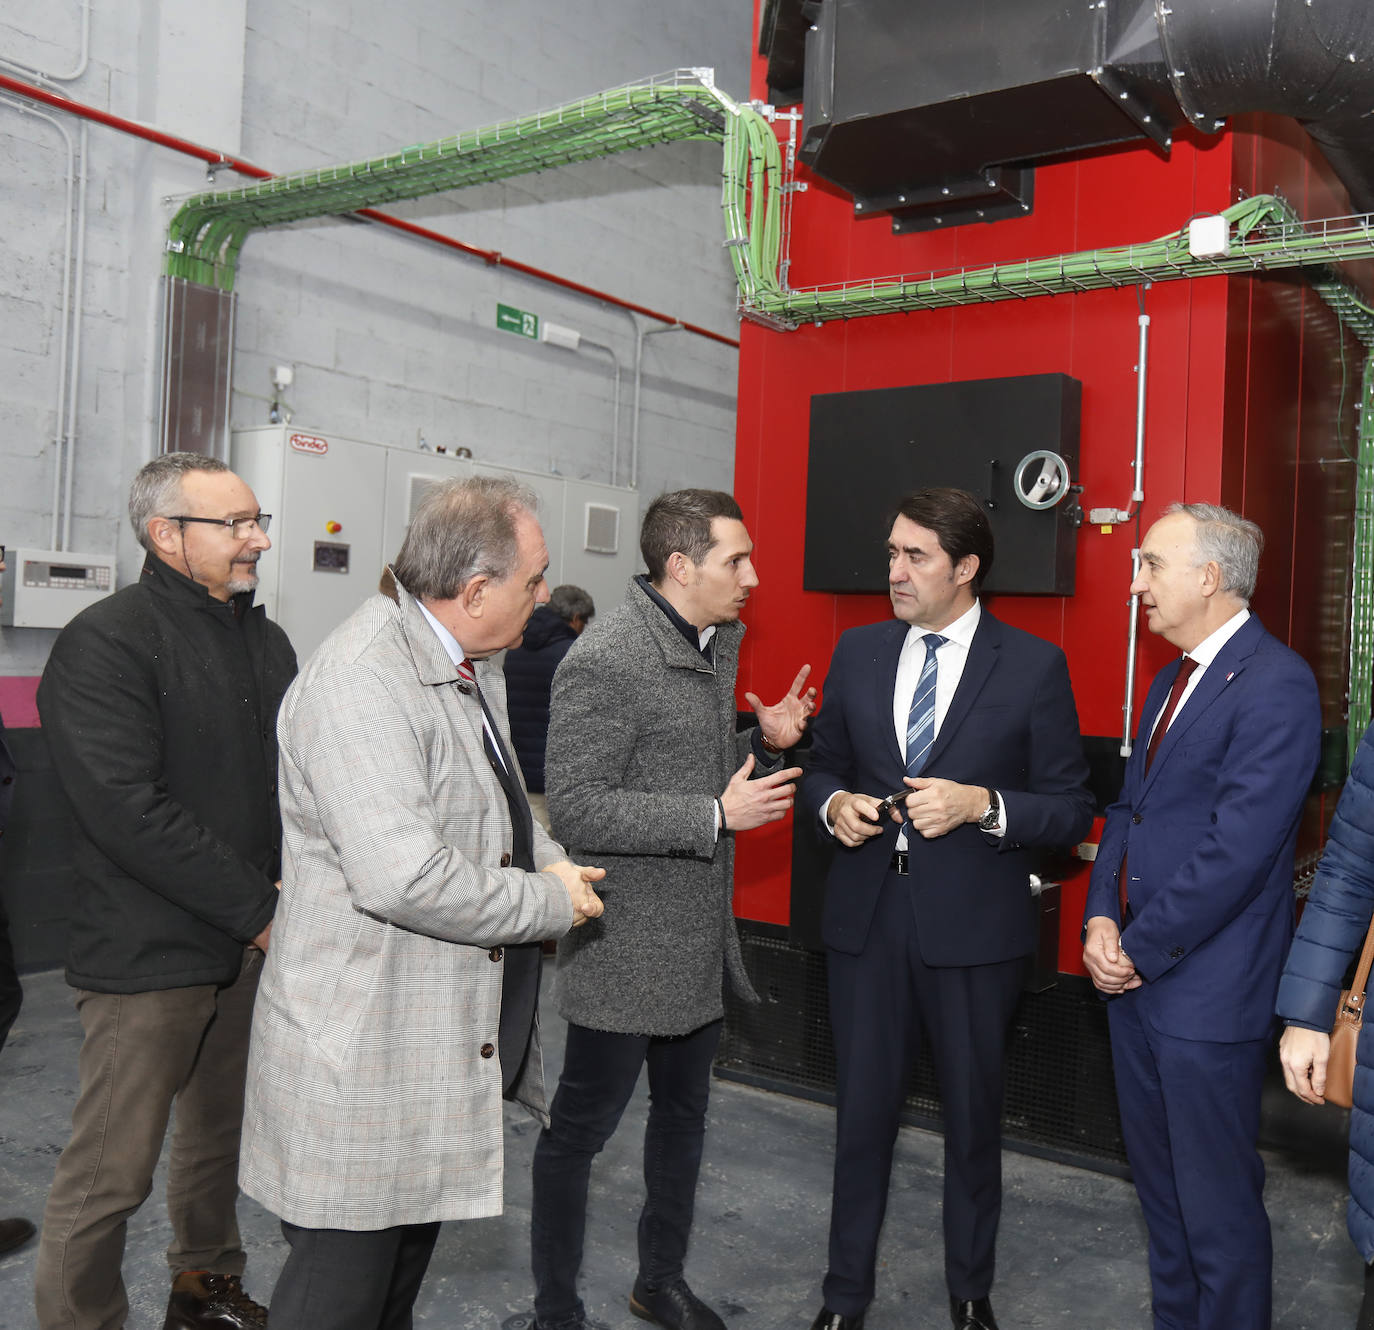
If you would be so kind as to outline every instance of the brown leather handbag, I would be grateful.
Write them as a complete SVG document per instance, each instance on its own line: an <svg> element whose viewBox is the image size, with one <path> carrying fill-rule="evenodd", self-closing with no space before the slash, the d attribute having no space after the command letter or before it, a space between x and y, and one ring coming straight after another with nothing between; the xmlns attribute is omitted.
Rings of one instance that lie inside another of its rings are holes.
<svg viewBox="0 0 1374 1330"><path fill-rule="evenodd" d="M1362 1027L1367 983L1374 955L1374 919L1372 919L1351 988L1342 992L1331 1034L1324 1098L1326 1102L1348 1108L1352 1106L1354 1076L1357 1059L1357 1047Z"/></svg>

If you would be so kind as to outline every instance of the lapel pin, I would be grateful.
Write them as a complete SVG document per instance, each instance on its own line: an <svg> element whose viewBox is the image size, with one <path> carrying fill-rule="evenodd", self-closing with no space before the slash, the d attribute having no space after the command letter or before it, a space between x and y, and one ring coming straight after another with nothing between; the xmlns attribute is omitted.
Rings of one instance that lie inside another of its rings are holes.
<svg viewBox="0 0 1374 1330"><path fill-rule="evenodd" d="M1235 672L1231 670L1227 675L1224 681L1228 683L1235 677Z"/></svg>

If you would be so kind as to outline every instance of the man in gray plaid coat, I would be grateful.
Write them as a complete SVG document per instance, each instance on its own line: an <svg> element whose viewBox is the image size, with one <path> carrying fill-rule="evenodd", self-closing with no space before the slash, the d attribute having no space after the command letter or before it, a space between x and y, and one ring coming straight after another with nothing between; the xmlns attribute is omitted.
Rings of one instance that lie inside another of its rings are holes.
<svg viewBox="0 0 1374 1330"><path fill-rule="evenodd" d="M288 694L280 715L283 888L254 1017L240 1171L242 1189L280 1217L291 1250L271 1302L271 1330L374 1330L406 1327L442 1220L496 1215L502 1204L502 1097L516 1099L542 1120L545 1106L535 1010L540 943L602 913L590 885L603 871L573 865L531 817L509 738L502 671L489 657L517 643L536 604L547 600L547 553L530 491L505 480L482 478L434 486L422 501L383 588L323 643Z"/></svg>
<svg viewBox="0 0 1374 1330"><path fill-rule="evenodd" d="M752 999L731 912L733 836L786 816L800 768L780 769L784 751L798 741L814 706L815 689L803 690L810 667L800 669L787 696L769 708L747 693L761 724L749 734L737 736L735 691L743 605L758 582L741 511L731 495L704 489L662 495L650 505L641 528L641 549L649 574L632 581L626 602L580 636L555 675L546 761L546 788L554 834L607 864L604 916L560 943L556 992L561 1012L569 1021L565 1062L548 1127L536 1147L533 1178L532 1245L537 1330L594 1328L577 1293L591 1161L613 1133L646 1063L652 1098L643 1151L647 1196L639 1223L639 1273L629 1303L633 1314L673 1330L725 1330L721 1318L686 1285L684 1265L704 1136L711 1067L721 1028L723 970L737 991Z"/></svg>

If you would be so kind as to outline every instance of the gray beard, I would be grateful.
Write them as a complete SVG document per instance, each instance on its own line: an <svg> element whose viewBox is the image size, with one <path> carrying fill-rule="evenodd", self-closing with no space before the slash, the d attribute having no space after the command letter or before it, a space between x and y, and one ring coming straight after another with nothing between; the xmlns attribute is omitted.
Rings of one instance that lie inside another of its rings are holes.
<svg viewBox="0 0 1374 1330"><path fill-rule="evenodd" d="M230 578L226 584L229 593L233 595L256 590L259 580L257 573L255 572Z"/></svg>

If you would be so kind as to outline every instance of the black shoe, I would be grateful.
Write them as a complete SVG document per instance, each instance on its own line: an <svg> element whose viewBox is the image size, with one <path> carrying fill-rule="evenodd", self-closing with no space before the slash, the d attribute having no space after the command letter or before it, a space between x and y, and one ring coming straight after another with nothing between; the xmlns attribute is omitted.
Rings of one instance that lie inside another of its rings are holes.
<svg viewBox="0 0 1374 1330"><path fill-rule="evenodd" d="M671 1330L726 1330L724 1323L718 1315L692 1292L682 1277L660 1289L649 1290L641 1279L637 1278L629 1303L629 1309L635 1316Z"/></svg>
<svg viewBox="0 0 1374 1330"><path fill-rule="evenodd" d="M33 1223L23 1217L0 1219L0 1255L21 1246L35 1235L36 1229Z"/></svg>
<svg viewBox="0 0 1374 1330"><path fill-rule="evenodd" d="M971 1300L961 1300L951 1297L950 1302L950 1311L954 1330L1000 1330L992 1311L989 1298L985 1297Z"/></svg>
<svg viewBox="0 0 1374 1330"><path fill-rule="evenodd" d="M244 1293L239 1277L202 1271L190 1271L179 1274L174 1279L163 1330L262 1330L267 1324L268 1308L255 1302Z"/></svg>
<svg viewBox="0 0 1374 1330"><path fill-rule="evenodd" d="M823 1305L812 1325L810 1330L863 1330L864 1320L864 1313L848 1316L833 1311Z"/></svg>

